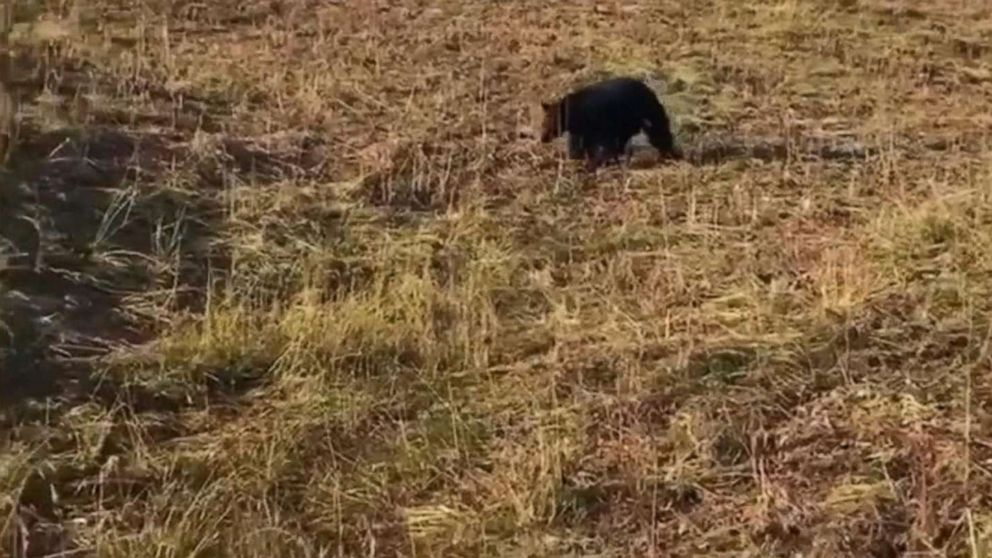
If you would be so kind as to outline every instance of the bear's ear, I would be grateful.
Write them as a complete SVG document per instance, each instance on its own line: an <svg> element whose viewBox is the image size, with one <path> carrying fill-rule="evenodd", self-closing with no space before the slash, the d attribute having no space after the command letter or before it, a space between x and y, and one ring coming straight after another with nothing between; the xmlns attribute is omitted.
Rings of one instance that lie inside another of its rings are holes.
<svg viewBox="0 0 992 558"><path fill-rule="evenodd" d="M550 112L553 106L553 103L544 101L541 101L541 105L542 109L546 112Z"/></svg>

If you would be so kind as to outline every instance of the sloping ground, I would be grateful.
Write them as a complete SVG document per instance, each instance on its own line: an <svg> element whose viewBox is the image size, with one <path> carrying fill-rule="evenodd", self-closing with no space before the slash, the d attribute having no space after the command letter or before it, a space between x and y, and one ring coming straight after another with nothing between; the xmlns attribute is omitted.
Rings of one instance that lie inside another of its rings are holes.
<svg viewBox="0 0 992 558"><path fill-rule="evenodd" d="M93 5L101 33L66 39L49 52L46 93L27 100L14 168L4 178L19 185L5 207L39 223L42 266L0 269L4 337L0 529L9 555L206 556L987 556L992 550L992 320L992 170L988 138L992 59L992 10L979 2L654 1L597 3L444 1L220 3L146 2L143 8L109 0ZM532 138L535 103L597 77L622 72L643 77L663 94L692 162L586 173Z"/></svg>

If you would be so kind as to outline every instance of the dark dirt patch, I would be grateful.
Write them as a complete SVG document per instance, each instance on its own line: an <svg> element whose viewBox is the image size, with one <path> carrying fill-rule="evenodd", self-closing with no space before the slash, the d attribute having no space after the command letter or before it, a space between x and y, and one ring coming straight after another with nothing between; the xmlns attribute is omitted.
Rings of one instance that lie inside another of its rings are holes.
<svg viewBox="0 0 992 558"><path fill-rule="evenodd" d="M223 187L233 182L262 184L319 171L319 158L311 153L319 142L311 138L294 150L270 150L243 139L222 137L207 151L192 147L194 130L180 126L150 131L140 122L41 131L29 105L10 168L0 175L0 238L4 239L6 257L0 271L0 319L4 325L0 339L0 400L8 404L27 398L66 397L67 381L77 397L94 388L86 379L89 361L121 346L139 344L149 339L160 322L156 307L195 310L203 306L208 269L220 280L227 260L223 247L215 239L224 226ZM111 85L97 74L87 86ZM84 85L63 79L63 88L80 89ZM183 110L196 112L196 103L185 103Z"/></svg>

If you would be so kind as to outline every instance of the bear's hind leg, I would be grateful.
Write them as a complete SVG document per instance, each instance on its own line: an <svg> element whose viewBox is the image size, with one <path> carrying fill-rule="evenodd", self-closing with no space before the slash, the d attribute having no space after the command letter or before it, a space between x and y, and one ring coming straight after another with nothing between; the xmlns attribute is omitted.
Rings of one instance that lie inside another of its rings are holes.
<svg viewBox="0 0 992 558"><path fill-rule="evenodd" d="M569 131L568 146L568 152L569 158L575 160L583 158L586 154L586 145L588 142L580 135Z"/></svg>

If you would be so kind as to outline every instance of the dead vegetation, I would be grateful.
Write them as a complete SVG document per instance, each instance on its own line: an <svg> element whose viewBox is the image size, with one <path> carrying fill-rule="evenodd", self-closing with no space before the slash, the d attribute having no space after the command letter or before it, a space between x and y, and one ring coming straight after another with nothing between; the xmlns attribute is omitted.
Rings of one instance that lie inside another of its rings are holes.
<svg viewBox="0 0 992 558"><path fill-rule="evenodd" d="M217 556L949 556L992 556L992 320L992 169L988 145L992 12L982 1L644 1L566 4L531 1L307 1L223 3L90 1L24 3L14 30L22 107L0 201L4 256L0 273L0 536L6 556ZM533 107L573 85L617 72L643 77L663 95L691 161L587 174L532 138Z"/></svg>

